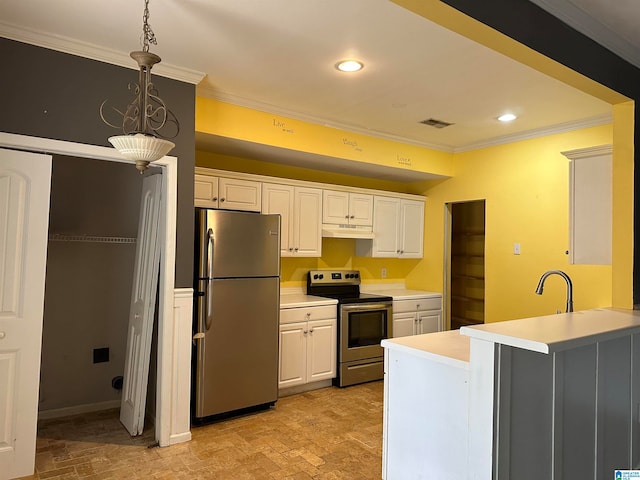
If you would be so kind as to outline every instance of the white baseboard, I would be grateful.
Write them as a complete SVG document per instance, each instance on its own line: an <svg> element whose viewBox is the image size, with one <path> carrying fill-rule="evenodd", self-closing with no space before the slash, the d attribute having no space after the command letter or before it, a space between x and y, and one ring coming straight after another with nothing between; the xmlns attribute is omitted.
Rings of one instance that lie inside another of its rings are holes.
<svg viewBox="0 0 640 480"><path fill-rule="evenodd" d="M104 410L119 408L121 404L121 400L108 401L74 406L55 409L39 411L38 414L38 420L64 417L79 414Z"/></svg>
<svg viewBox="0 0 640 480"><path fill-rule="evenodd" d="M189 441L193 438L190 431L187 431L187 432L176 434L170 436L169 445L173 445Z"/></svg>
<svg viewBox="0 0 640 480"><path fill-rule="evenodd" d="M330 387L332 384L332 379L326 379L328 380L319 381L291 387L280 389L278 391L278 398L283 397L301 393L322 388Z"/></svg>

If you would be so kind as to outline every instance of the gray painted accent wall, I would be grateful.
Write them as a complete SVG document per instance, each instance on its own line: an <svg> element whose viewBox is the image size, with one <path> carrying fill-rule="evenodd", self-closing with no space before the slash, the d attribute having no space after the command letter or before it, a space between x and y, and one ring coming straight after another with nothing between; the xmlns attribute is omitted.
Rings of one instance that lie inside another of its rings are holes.
<svg viewBox="0 0 640 480"><path fill-rule="evenodd" d="M99 114L99 106L107 98L115 105L125 107L132 98L127 88L129 83L137 81L137 71L132 59L132 70L11 40L0 38L0 58L3 74L0 78L0 131L11 133L110 147L107 137L120 133L102 123ZM180 288L193 287L193 186L195 155L195 85L155 76L153 80L161 96L180 121L181 127L179 135L173 140L176 146L170 155L178 157L178 192L175 287ZM136 170L131 166L131 175L137 175Z"/></svg>

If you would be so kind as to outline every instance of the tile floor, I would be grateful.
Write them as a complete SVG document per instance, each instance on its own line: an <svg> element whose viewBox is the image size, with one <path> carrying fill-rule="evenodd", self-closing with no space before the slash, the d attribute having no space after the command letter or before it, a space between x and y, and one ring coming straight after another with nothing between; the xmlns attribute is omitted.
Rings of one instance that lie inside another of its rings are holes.
<svg viewBox="0 0 640 480"><path fill-rule="evenodd" d="M330 387L279 399L274 409L192 429L192 441L166 448L153 448L154 435L151 429L133 440L119 423L117 410L39 421L35 474L27 479L235 479L296 479L335 479L364 480L381 478L382 419L383 382L374 382L341 389Z"/></svg>

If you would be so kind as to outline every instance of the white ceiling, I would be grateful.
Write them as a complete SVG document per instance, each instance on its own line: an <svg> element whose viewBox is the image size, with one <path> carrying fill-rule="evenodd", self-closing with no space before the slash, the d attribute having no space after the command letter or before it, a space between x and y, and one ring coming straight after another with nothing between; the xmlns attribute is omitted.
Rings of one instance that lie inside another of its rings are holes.
<svg viewBox="0 0 640 480"><path fill-rule="evenodd" d="M352 131L452 152L610 121L611 106L430 22L386 0L150 0L150 23L159 43L150 49L164 60L153 72L198 83L198 93L236 104ZM0 35L135 68L127 52L140 48L143 1L111 0L107 2L32 0L0 0ZM582 12L581 23L588 19L600 26L599 33L617 31L609 37L624 41L626 59L640 59L636 31L640 15L636 0L552 0L533 0L559 17L565 12ZM346 57L358 58L366 64L361 72L346 75L335 70L334 63ZM198 135L198 144L233 151L243 145ZM438 130L419 122L432 117L454 125ZM502 124L495 117L508 110L520 116L514 123ZM588 13L601 20L596 23Z"/></svg>

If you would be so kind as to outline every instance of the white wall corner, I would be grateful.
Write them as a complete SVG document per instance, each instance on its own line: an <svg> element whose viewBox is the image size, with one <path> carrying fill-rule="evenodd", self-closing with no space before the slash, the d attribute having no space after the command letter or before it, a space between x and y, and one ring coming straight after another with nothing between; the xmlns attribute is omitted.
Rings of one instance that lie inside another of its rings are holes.
<svg viewBox="0 0 640 480"><path fill-rule="evenodd" d="M191 366L192 336L193 288L175 288L174 293L173 343L171 365L172 372L171 379L171 421L169 441L169 445L185 442L191 440L190 423Z"/></svg>

